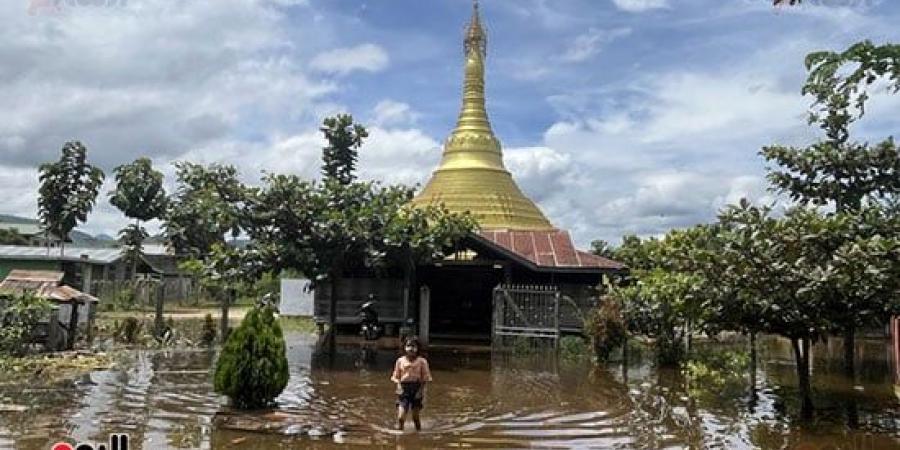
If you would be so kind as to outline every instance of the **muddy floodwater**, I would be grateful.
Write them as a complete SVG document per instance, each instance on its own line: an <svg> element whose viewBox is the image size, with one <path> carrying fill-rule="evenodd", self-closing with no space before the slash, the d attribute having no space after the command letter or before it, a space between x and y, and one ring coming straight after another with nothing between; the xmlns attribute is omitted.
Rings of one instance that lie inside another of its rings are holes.
<svg viewBox="0 0 900 450"><path fill-rule="evenodd" d="M815 417L812 422L800 422L794 388L795 379L788 346L774 339L763 339L755 393L750 388L750 377L723 375L722 379L696 383L676 372L654 368L649 355L632 354L626 367L614 362L598 370L580 361L560 361L546 355L503 357L487 354L431 354L430 358L436 382L430 387L423 417L424 432L397 435L389 431L394 422L394 394L388 378L395 355L389 352L366 354L358 348L344 348L334 357L316 355L312 337L291 333L288 337L291 381L279 402L279 410L303 425L295 437L227 430L212 425L216 413L229 411L220 397L213 393L210 372L215 355L204 351L140 351L129 355L120 369L94 372L76 381L51 386L0 384L0 404L20 406L0 414L0 448L49 449L52 442L68 437L87 442L103 442L111 432L129 433L134 448L201 448L205 449L382 447L387 448L603 448L642 449L675 448L854 449L900 449L900 404L894 394L889 346L885 339L860 342L857 380L841 377L839 342L815 347L814 360Z"/></svg>

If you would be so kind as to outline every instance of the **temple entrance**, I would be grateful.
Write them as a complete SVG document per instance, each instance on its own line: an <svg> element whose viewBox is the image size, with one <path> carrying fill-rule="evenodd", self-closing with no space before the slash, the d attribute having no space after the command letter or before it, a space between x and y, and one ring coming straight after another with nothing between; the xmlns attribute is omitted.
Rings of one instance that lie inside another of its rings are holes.
<svg viewBox="0 0 900 450"><path fill-rule="evenodd" d="M491 266L477 265L459 265L453 266L433 267L425 277L424 284L428 284L430 297L429 306L429 337L431 341L478 342L489 342L491 337L493 289L502 282L503 272Z"/></svg>

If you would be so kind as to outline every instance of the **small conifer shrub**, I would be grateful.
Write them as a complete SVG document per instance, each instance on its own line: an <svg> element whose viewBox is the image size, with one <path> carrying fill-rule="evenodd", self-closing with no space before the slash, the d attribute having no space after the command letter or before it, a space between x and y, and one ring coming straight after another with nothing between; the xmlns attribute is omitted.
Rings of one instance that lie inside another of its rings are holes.
<svg viewBox="0 0 900 450"><path fill-rule="evenodd" d="M214 386L216 391L229 397L234 407L241 409L257 409L269 406L286 387L289 377L289 372L282 329L271 306L263 306L250 309L238 328L231 332L219 357L215 371Z"/></svg>

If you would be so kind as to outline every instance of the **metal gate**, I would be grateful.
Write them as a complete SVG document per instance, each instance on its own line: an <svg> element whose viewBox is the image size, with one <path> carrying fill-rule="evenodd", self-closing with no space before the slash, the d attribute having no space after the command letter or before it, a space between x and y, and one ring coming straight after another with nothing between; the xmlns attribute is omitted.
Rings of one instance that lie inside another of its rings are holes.
<svg viewBox="0 0 900 450"><path fill-rule="evenodd" d="M499 285L494 289L493 310L492 344L502 346L506 338L546 339L552 340L554 347L558 345L561 332L560 327L560 292L556 286L536 285Z"/></svg>

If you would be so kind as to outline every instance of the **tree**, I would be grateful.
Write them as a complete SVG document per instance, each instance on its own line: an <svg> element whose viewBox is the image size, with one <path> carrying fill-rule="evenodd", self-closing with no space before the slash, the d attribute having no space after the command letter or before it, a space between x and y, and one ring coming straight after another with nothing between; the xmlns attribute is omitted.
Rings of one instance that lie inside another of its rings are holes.
<svg viewBox="0 0 900 450"><path fill-rule="evenodd" d="M20 234L17 229L13 228L14 229L0 229L0 245L29 245L29 239L25 236Z"/></svg>
<svg viewBox="0 0 900 450"><path fill-rule="evenodd" d="M52 234L61 240L61 254L64 250L64 244L70 233L79 223L85 222L94 205L105 175L101 169L87 163L86 158L87 150L80 142L72 141L63 145L61 158L57 162L42 164L39 168L39 179L40 183L38 205L38 214L47 234Z"/></svg>
<svg viewBox="0 0 900 450"><path fill-rule="evenodd" d="M607 241L603 240L595 240L591 242L591 252L596 255L608 258L613 258L615 250Z"/></svg>
<svg viewBox="0 0 900 450"><path fill-rule="evenodd" d="M850 137L850 126L865 113L865 104L869 97L866 88L877 81L887 77L890 92L900 92L900 46L891 44L876 46L867 40L852 46L844 52L816 52L807 56L806 63L809 74L802 93L814 97L809 119L825 132L826 139L805 148L770 146L762 149L761 154L777 166L769 168L768 178L776 191L787 194L802 205L834 205L836 214L854 214L867 205L895 203L900 192L900 153L891 137L872 147L865 143L851 142ZM845 365L848 375L854 374L855 325L853 321L845 321L847 326L843 331L845 350ZM862 299L846 298L841 301L847 305L860 304ZM841 242L832 242L831 249L840 248ZM847 240L853 240L852 235L844 235ZM851 291L841 291L848 296Z"/></svg>
<svg viewBox="0 0 900 450"><path fill-rule="evenodd" d="M322 172L326 183L333 181L343 185L347 185L356 180L355 167L358 158L358 150L362 145L364 139L368 137L368 132L362 125L354 123L352 116L343 114L325 119L320 129L329 143L323 150L323 161Z"/></svg>
<svg viewBox="0 0 900 450"><path fill-rule="evenodd" d="M625 236L622 246L615 250L614 258L627 264L631 269L630 277L612 290L612 299L622 303L625 319L631 331L654 339L659 362L666 365L673 365L679 363L686 351L690 349L693 333L708 329L707 311L711 298L717 291L707 284L703 253L712 251L714 239L714 229L707 226L698 226L682 230L672 230L663 239L651 238L643 240L634 236Z"/></svg>
<svg viewBox="0 0 900 450"><path fill-rule="evenodd" d="M119 233L119 241L123 248L123 255L126 261L130 262L133 268L131 273L135 273L135 268L143 255L142 248L143 242L149 236L144 228L136 224L131 224L122 229Z"/></svg>
<svg viewBox="0 0 900 450"><path fill-rule="evenodd" d="M170 199L164 218L163 227L169 243L178 254L188 256L199 261L198 266L208 268L213 277L230 269L235 256L226 251L226 236L237 237L240 233L243 218L242 211L253 191L239 181L237 170L232 166L213 164L207 167L195 163L179 162L176 165L178 186L174 196ZM225 284L213 283L206 286L216 286L215 292L222 304L221 331L223 339L228 335L228 313L230 304L236 297L237 287ZM211 260L215 248L221 248L217 260ZM226 277L225 281L239 279Z"/></svg>
<svg viewBox="0 0 900 450"><path fill-rule="evenodd" d="M213 246L225 243L227 234L235 238L240 232L240 212L249 190L238 178L238 172L233 166L214 164L207 167L189 162L176 162L178 188L170 200L164 218L163 226L168 240L177 253L203 259L210 253Z"/></svg>
<svg viewBox="0 0 900 450"><path fill-rule="evenodd" d="M293 175L268 175L263 181L263 186L248 196L247 207L243 214L254 255L264 261L263 265L275 272L292 269L302 272L320 288L327 283L330 300L329 322L333 334L336 318L337 286L347 268L364 268L377 269L394 264L408 269L420 262L441 256L476 226L470 215L453 214L439 204L415 209L409 204L415 190L402 186L382 186L377 183L356 181L354 161L367 133L364 127L354 123L349 115L324 120L323 132L329 144L323 149L323 180L317 183L303 180Z"/></svg>
<svg viewBox="0 0 900 450"><path fill-rule="evenodd" d="M255 409L269 406L284 389L289 379L289 371L284 339L282 329L276 317L274 307L266 305L255 307L249 311L238 328L229 336L216 365L214 380L215 391L228 396L235 407L242 409Z"/></svg>
<svg viewBox="0 0 900 450"><path fill-rule="evenodd" d="M166 193L163 187L163 173L153 169L151 161L147 158L139 158L132 163L115 168L116 189L109 193L110 203L121 211L127 217L135 220L134 224L120 231L120 241L126 249L126 255L132 263L132 278L136 277L137 264L143 253L143 242L148 236L141 226L141 222L148 221L161 218L165 212L167 201Z"/></svg>

